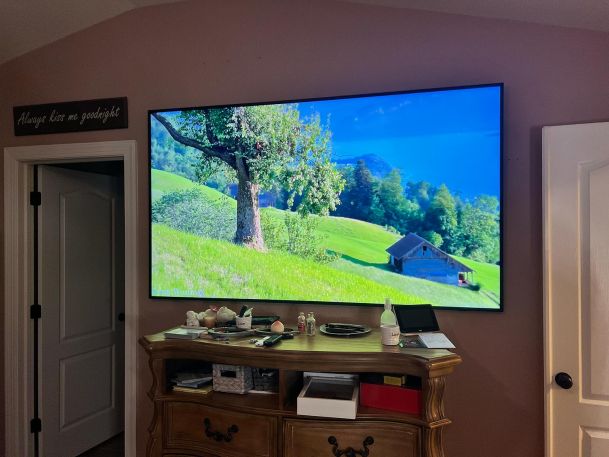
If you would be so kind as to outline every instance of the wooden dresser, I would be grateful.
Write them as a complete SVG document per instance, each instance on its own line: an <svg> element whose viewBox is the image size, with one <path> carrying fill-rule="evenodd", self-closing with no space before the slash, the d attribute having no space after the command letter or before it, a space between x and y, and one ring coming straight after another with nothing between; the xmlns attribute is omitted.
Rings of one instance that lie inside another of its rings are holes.
<svg viewBox="0 0 609 457"><path fill-rule="evenodd" d="M166 340L161 333L140 338L140 343L148 353L153 383L148 395L154 403L154 414L150 428L146 456L250 457L443 457L442 431L451 421L444 416L443 397L446 378L461 361L460 356L445 350L409 349L381 346L379 331L374 331L367 336L350 339L318 335L314 337L297 336L292 340L285 340L272 348L255 347L246 339L227 343L209 340ZM302 387L304 371L314 371L352 373L382 373L405 374L421 378L421 413L413 415L359 406L356 420L318 418L296 415L296 398ZM279 391L275 394L248 393L244 395L215 392L204 394L173 391L168 382L168 373L173 362L180 360L240 365L279 370Z"/></svg>

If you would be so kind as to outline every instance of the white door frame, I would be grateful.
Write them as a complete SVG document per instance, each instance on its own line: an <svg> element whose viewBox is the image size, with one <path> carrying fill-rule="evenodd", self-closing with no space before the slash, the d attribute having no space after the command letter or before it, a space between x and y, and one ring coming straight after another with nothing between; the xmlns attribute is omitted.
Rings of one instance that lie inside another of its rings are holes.
<svg viewBox="0 0 609 457"><path fill-rule="evenodd" d="M4 148L4 286L5 320L4 324L5 442L5 456L30 456L33 448L33 440L29 428L33 410L31 365L32 361L31 328L29 315L31 288L28 283L32 270L30 234L31 230L31 217L29 209L29 193L31 189L31 178L29 172L32 165L65 162L99 161L105 159L122 159L124 163L125 258L125 457L136 457L136 397L137 344L139 309L137 290L137 149L135 141L110 141L106 142L62 144Z"/></svg>

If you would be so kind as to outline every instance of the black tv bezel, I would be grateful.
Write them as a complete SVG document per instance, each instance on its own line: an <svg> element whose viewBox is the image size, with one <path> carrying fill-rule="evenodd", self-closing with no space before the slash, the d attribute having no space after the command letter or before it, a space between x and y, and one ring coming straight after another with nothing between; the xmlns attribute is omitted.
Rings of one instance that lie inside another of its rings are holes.
<svg viewBox="0 0 609 457"><path fill-rule="evenodd" d="M504 311L504 234L504 92L504 82L491 83L395 91L358 94L339 96L270 101L182 107L148 110L148 209L148 299L174 301L194 301L232 303L299 304L327 306L349 306L384 307L383 303L362 303L340 302L266 299L211 297L178 297L156 296L152 294L152 217L151 156L151 124L152 114L157 113L210 108L221 108L241 106L267 105L334 100L369 97L448 91L494 87L499 89L500 144L499 151L499 182L500 193L499 197L500 207L499 221L500 237L500 287L499 308L493 308L438 306L432 305L434 310L473 311L478 311L495 313ZM408 304L395 304L399 305L410 305Z"/></svg>

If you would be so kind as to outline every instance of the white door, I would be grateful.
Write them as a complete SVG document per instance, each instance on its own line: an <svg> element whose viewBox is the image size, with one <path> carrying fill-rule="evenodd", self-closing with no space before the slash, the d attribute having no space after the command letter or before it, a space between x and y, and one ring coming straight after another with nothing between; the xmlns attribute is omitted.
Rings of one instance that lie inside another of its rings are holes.
<svg viewBox="0 0 609 457"><path fill-rule="evenodd" d="M42 424L41 445L43 457L73 457L123 431L124 333L122 323L117 316L124 311L123 220L120 184L114 177L47 166L39 166L39 187L42 197L39 228L40 252L40 302L42 306L41 333L41 411Z"/></svg>
<svg viewBox="0 0 609 457"><path fill-rule="evenodd" d="M544 207L544 286L546 428L546 457L609 457L609 122L566 126L549 127L543 128Z"/></svg>

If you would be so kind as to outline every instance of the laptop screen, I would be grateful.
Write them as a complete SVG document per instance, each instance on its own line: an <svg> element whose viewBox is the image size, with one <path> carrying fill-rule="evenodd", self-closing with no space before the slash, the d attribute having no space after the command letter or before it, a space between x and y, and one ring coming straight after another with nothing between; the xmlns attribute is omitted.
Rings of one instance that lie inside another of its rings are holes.
<svg viewBox="0 0 609 457"><path fill-rule="evenodd" d="M401 333L414 333L440 331L435 314L431 305L403 305L394 307Z"/></svg>

